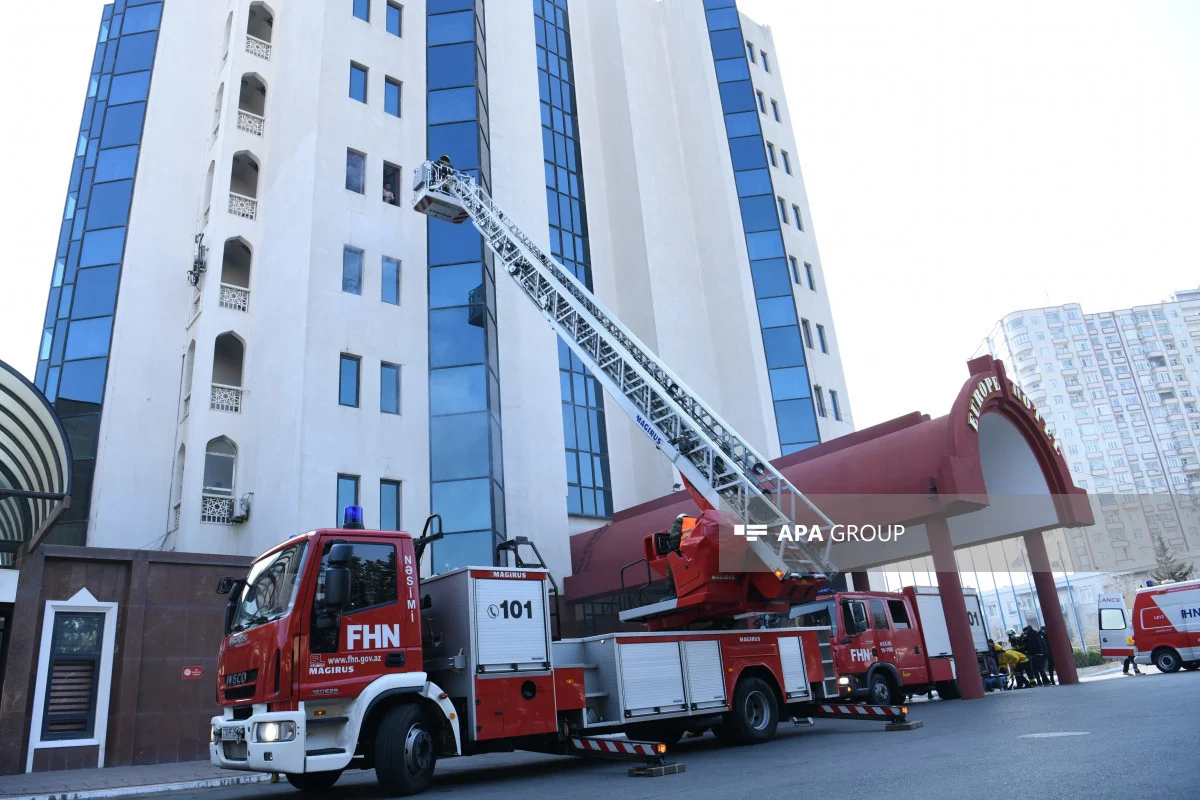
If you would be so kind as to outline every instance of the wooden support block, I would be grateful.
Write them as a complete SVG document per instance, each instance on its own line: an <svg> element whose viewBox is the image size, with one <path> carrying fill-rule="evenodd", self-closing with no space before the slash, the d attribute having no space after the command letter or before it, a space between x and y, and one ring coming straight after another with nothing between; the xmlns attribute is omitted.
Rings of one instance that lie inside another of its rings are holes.
<svg viewBox="0 0 1200 800"><path fill-rule="evenodd" d="M918 720L919 721L910 721L902 723L890 723L885 726L885 731L899 731L912 730L923 727L923 722Z"/></svg>
<svg viewBox="0 0 1200 800"><path fill-rule="evenodd" d="M648 766L630 767L628 770L629 777L657 777L685 772L685 764L677 762L654 766Z"/></svg>

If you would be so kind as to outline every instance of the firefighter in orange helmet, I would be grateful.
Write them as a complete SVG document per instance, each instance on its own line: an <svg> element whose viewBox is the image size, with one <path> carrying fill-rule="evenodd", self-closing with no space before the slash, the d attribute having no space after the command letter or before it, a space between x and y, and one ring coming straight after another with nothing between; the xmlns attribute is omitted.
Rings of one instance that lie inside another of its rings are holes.
<svg viewBox="0 0 1200 800"><path fill-rule="evenodd" d="M681 554L681 545L696 528L697 519L681 512L676 518L669 532L670 549L677 554ZM668 596L675 596L675 583L669 563L667 569Z"/></svg>

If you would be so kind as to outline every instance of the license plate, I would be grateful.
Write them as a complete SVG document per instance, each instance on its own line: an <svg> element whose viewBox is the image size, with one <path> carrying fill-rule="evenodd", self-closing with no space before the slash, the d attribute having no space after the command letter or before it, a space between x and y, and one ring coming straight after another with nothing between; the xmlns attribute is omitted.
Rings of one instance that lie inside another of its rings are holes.
<svg viewBox="0 0 1200 800"><path fill-rule="evenodd" d="M244 728L235 727L220 728L220 737L222 741L240 741L244 736Z"/></svg>

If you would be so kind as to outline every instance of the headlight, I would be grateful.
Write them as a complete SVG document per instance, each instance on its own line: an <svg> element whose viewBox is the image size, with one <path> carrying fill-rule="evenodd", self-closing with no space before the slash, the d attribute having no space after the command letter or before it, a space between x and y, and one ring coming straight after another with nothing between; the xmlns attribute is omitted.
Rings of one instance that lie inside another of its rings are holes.
<svg viewBox="0 0 1200 800"><path fill-rule="evenodd" d="M260 723L257 727L257 738L259 742L270 743L291 741L295 739L297 730L295 722L288 721L270 722Z"/></svg>
<svg viewBox="0 0 1200 800"><path fill-rule="evenodd" d="M850 680L849 677L843 676L838 678L838 685L842 686L846 686L850 684Z"/></svg>

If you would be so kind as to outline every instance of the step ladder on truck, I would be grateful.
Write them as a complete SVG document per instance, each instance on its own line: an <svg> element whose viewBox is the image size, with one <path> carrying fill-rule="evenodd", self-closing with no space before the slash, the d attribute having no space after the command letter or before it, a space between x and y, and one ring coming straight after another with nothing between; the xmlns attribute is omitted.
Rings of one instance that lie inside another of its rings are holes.
<svg viewBox="0 0 1200 800"><path fill-rule="evenodd" d="M745 560L757 559L756 578L720 595L693 581L674 606L642 610L645 631L555 641L551 622L556 589L541 560L527 561L516 550L528 541L516 537L495 556L512 556L516 566L465 567L422 580L419 568L424 547L441 536L430 517L423 535L362 529L360 508L349 507L343 528L311 531L279 544L257 559L244 579L225 578L217 590L230 595L217 672L217 698L223 712L211 720L211 762L230 769L278 773L302 791L323 792L347 769L373 769L388 794L412 794L429 786L437 759L514 749L569 755L629 755L650 761L638 774L661 774L682 768L661 762L668 746L689 731L711 731L724 742L746 744L769 741L781 719L871 719L908 727L906 707L838 704L829 627L731 630L738 617L782 609L819 588L834 573L826 554L802 544L746 543ZM434 217L474 223L503 264L610 393L682 471L714 529L728 518L769 525L793 512L823 515L679 381L560 265L542 253L467 175L430 162L418 169L414 206ZM666 630L703 621L709 630Z"/></svg>

